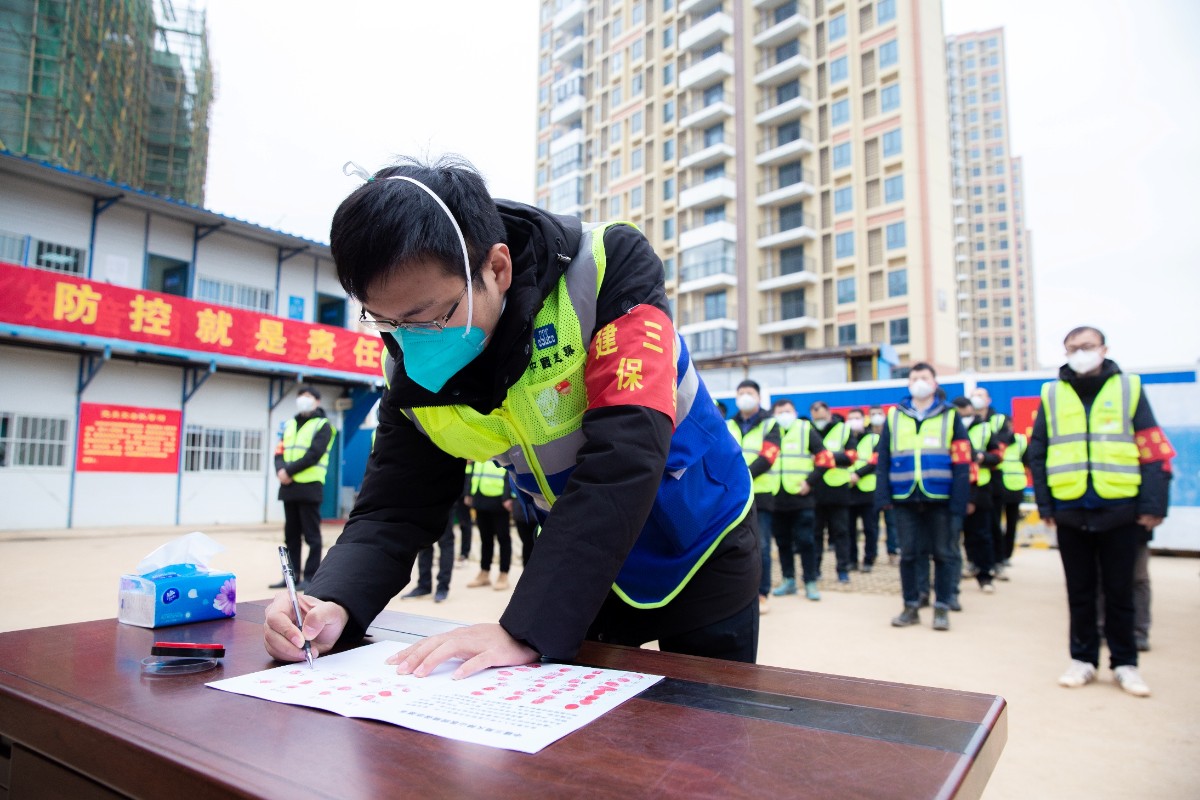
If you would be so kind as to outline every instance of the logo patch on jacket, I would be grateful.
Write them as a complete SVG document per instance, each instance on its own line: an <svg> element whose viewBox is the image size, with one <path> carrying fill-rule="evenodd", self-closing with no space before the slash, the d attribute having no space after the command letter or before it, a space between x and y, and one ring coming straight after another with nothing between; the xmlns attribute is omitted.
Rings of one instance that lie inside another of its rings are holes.
<svg viewBox="0 0 1200 800"><path fill-rule="evenodd" d="M558 342L556 330L554 324L548 324L535 329L534 334L534 340L537 349L541 350L555 346Z"/></svg>

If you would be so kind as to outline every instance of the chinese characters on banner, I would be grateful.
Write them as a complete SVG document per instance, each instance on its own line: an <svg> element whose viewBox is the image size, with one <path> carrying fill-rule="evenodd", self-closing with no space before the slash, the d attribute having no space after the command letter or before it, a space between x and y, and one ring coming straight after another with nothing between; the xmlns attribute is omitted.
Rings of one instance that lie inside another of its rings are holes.
<svg viewBox="0 0 1200 800"><path fill-rule="evenodd" d="M174 473L178 472L178 455L181 425L181 412L177 410L83 403L80 414L76 469L81 472Z"/></svg>
<svg viewBox="0 0 1200 800"><path fill-rule="evenodd" d="M158 345L208 354L212 353L375 377L380 375L383 346L378 336L195 301L186 298L118 286L71 275L0 263L0 323Z"/></svg>

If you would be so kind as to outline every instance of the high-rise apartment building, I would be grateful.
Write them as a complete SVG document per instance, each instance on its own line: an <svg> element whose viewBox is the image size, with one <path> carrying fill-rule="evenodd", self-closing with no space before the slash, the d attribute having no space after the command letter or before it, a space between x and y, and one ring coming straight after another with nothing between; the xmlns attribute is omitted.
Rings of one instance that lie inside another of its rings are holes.
<svg viewBox="0 0 1200 800"><path fill-rule="evenodd" d="M640 225L663 258L674 317L696 359L744 352L797 350L874 342L894 345L904 365L922 359L951 370L960 366L944 48L940 2L905 0L642 0L543 0L541 19L537 193L539 206L591 220L628 219Z"/></svg>
<svg viewBox="0 0 1200 800"><path fill-rule="evenodd" d="M946 41L948 96L950 104L954 198L955 250L960 347L958 367L963 370L1002 371L1037 368L1030 237L1024 218L1024 186L1020 159L1012 156L1007 98L1004 34L1002 28L949 36Z"/></svg>

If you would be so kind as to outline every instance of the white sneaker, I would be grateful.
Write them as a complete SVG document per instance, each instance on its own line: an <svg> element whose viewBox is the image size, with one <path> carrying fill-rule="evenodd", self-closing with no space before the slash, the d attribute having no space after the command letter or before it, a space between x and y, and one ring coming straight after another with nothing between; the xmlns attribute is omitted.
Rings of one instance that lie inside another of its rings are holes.
<svg viewBox="0 0 1200 800"><path fill-rule="evenodd" d="M1114 668L1114 674L1116 681L1123 690L1138 697L1147 697L1151 694L1150 689L1144 681L1135 666L1127 665Z"/></svg>
<svg viewBox="0 0 1200 800"><path fill-rule="evenodd" d="M1071 664L1058 680L1059 685L1068 688L1078 688L1094 681L1096 677L1096 669L1092 664L1074 659Z"/></svg>

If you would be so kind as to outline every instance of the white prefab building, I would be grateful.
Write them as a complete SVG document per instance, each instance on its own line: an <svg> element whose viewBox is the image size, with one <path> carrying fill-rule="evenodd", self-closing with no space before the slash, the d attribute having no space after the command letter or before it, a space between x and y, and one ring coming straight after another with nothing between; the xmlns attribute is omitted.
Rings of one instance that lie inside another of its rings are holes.
<svg viewBox="0 0 1200 800"><path fill-rule="evenodd" d="M357 327L358 310L341 290L327 245L0 151L0 529L238 523L282 520L272 455L283 425L295 411L295 387L302 382L320 387L323 407L338 431L326 486L325 517L340 517L362 476L371 433L360 429L379 396L381 345L378 335Z"/></svg>

